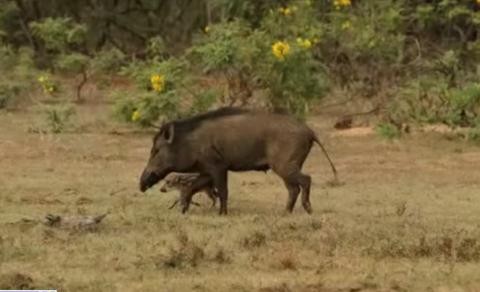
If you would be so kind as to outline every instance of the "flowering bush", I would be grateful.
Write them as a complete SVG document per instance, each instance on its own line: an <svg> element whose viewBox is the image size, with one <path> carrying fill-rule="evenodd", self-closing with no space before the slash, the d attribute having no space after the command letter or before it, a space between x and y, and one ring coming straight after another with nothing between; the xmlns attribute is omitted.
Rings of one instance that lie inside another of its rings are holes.
<svg viewBox="0 0 480 292"><path fill-rule="evenodd" d="M155 57L152 59L132 63L122 69L121 74L132 78L136 83L135 91L129 92L116 93L115 100L114 113L120 119L127 122L133 122L141 126L146 127L150 126L159 119L164 118L173 118L181 115L181 98L184 94L184 89L188 87L189 78L186 73L188 65L184 60L172 58L164 60Z"/></svg>
<svg viewBox="0 0 480 292"><path fill-rule="evenodd" d="M345 7L351 6L351 0L334 0L333 2L335 7L337 10L342 8Z"/></svg>
<svg viewBox="0 0 480 292"><path fill-rule="evenodd" d="M276 41L272 46L272 51L274 55L278 60L283 61L285 57L290 51L290 47L288 43L280 41Z"/></svg>
<svg viewBox="0 0 480 292"><path fill-rule="evenodd" d="M285 109L300 117L304 116L308 112L309 106L314 100L322 97L325 92L328 83L325 73L321 70L313 56L313 48L319 41L321 33L316 25L317 21L313 14L313 9L308 1L299 1L297 5L278 7L277 11L271 10L262 21L259 27L254 29L246 22L238 20L210 25L208 33L199 38L191 50L192 62L201 65L206 72L216 71L222 72L227 80L231 77L242 80L248 89L255 87L268 90L266 98L271 107L278 109ZM234 88L230 88L231 92L235 92Z"/></svg>
<svg viewBox="0 0 480 292"><path fill-rule="evenodd" d="M157 75L152 75L150 79L151 83L151 87L152 87L154 91L159 92L163 91L165 86L165 77L164 75L156 74Z"/></svg>
<svg viewBox="0 0 480 292"><path fill-rule="evenodd" d="M53 95L57 89L57 87L55 83L51 80L49 76L45 75L41 75L37 79L42 88L44 93L46 94Z"/></svg>

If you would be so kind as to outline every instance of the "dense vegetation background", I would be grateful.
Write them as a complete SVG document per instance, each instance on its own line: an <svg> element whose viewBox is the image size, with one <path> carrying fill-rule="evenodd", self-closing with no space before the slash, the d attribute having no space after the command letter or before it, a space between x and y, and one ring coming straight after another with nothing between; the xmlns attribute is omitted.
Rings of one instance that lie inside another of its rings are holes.
<svg viewBox="0 0 480 292"><path fill-rule="evenodd" d="M480 25L480 1L470 0L318 0L314 1L196 0L157 1L149 0L87 0L71 1L49 0L2 0L0 7L0 108L15 108L21 99L41 90L44 97L60 100L65 104L86 101L85 85L90 84L103 91L112 102L112 111L120 120L147 126L162 119L189 115L219 104L258 106L289 111L302 118L327 95L341 102L353 102L360 110L365 104L380 109L372 112L379 116L379 129L388 136L400 135L402 125L416 123L444 123L450 126L472 127L469 137L477 138L480 91L478 59L480 55L479 29ZM47 110L53 130L60 131L73 110L61 104ZM132 84L119 89L119 84Z"/></svg>

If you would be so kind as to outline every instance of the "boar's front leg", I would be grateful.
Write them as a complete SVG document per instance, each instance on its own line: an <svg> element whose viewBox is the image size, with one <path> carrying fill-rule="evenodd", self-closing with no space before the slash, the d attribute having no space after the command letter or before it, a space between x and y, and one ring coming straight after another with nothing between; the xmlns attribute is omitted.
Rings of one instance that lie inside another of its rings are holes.
<svg viewBox="0 0 480 292"><path fill-rule="evenodd" d="M223 215L221 214L227 215L227 211L228 191L228 174L226 170L221 172L220 172L213 177L214 181L215 188L218 190L218 194L220 201L220 208L219 215Z"/></svg>
<svg viewBox="0 0 480 292"><path fill-rule="evenodd" d="M207 171L213 180L213 188L216 189L220 202L220 206L219 215L227 215L228 188L228 174L227 169L222 167L223 168L212 168Z"/></svg>

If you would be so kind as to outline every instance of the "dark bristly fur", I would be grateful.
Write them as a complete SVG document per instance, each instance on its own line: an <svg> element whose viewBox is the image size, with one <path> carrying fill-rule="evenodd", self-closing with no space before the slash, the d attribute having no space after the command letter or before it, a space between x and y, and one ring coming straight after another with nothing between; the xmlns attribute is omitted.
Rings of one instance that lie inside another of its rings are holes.
<svg viewBox="0 0 480 292"><path fill-rule="evenodd" d="M145 191L172 172L187 173L198 173L206 179L211 179L220 201L220 214L227 214L228 186L228 171L266 171L270 169L282 178L289 193L286 209L291 213L301 190L302 194L302 205L307 212L311 213L310 193L311 177L301 172L301 170L314 142L318 144L328 159L336 180L337 176L335 168L325 149L313 131L303 123L286 114L270 113L260 111L226 107L183 120L175 120L165 124L155 136L149 160L140 178L140 190ZM186 199L188 200L194 194L190 193Z"/></svg>

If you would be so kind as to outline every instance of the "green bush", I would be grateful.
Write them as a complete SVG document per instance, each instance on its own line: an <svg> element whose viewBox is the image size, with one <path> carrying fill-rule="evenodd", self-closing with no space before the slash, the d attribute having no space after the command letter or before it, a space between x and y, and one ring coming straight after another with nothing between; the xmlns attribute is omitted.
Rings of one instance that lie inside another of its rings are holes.
<svg viewBox="0 0 480 292"><path fill-rule="evenodd" d="M447 112L446 103L449 89L445 77L434 78L427 76L423 76L415 80L407 81L398 91L389 105L389 115L398 122L404 122L413 121L421 123L431 123L440 122L445 119Z"/></svg>
<svg viewBox="0 0 480 292"><path fill-rule="evenodd" d="M69 105L62 105L58 106L47 106L44 111L45 119L46 123L45 124L47 131L55 134L64 132L64 131L73 126L71 118L75 115L76 112L74 107Z"/></svg>
<svg viewBox="0 0 480 292"><path fill-rule="evenodd" d="M88 75L91 65L92 59L79 50L78 47L85 45L86 41L87 28L86 25L74 23L71 18L52 18L48 17L41 21L31 22L30 26L34 35L43 42L46 48L52 51L51 56L55 69L59 69L60 72L65 73L81 74L82 78L76 88L76 97L77 101L82 100L81 91L88 79Z"/></svg>
<svg viewBox="0 0 480 292"><path fill-rule="evenodd" d="M192 115L202 113L209 110L215 103L218 100L219 92L214 89L208 89L201 92L195 96L193 102L187 115Z"/></svg>
<svg viewBox="0 0 480 292"><path fill-rule="evenodd" d="M37 70L35 68L33 61L33 52L31 49L22 47L16 50L9 46L0 46L0 73L2 77L0 80L0 108L5 108L13 105L18 101L20 96L28 93L35 86Z"/></svg>
<svg viewBox="0 0 480 292"><path fill-rule="evenodd" d="M376 127L375 129L378 135L383 138L390 140L397 138L398 138L402 135L401 134L400 130L394 125L390 123L379 123Z"/></svg>
<svg viewBox="0 0 480 292"><path fill-rule="evenodd" d="M475 82L463 84L456 87L448 87L448 79L440 76L437 78L426 77L411 81L401 88L397 96L390 105L389 112L390 116L398 122L402 122L415 121L421 123L444 123L453 127L458 126L476 126L480 121L479 117L480 111L480 84Z"/></svg>
<svg viewBox="0 0 480 292"><path fill-rule="evenodd" d="M4 109L8 107L19 93L20 93L21 89L19 86L12 85L0 84L0 109Z"/></svg>
<svg viewBox="0 0 480 292"><path fill-rule="evenodd" d="M322 97L326 91L328 82L325 73L313 57L312 51L320 32L316 30L314 24L318 22L314 16L312 8L305 1L291 7L279 7L278 11L271 11L260 24L258 28L254 29L246 22L238 19L211 25L206 33L199 37L189 52L193 63L199 60L198 64L207 72L214 71L222 73L229 84L233 83L231 79L243 80L249 88L254 85L268 90L268 100L273 107L286 109L297 116L302 117L307 113L311 102Z"/></svg>
<svg viewBox="0 0 480 292"><path fill-rule="evenodd" d="M40 21L32 22L30 26L34 35L43 41L47 49L50 49L56 52L66 52L70 48L76 45L83 43L85 39L87 29L85 25L74 23L71 18L54 18L48 17Z"/></svg>
<svg viewBox="0 0 480 292"><path fill-rule="evenodd" d="M16 55L12 47L7 44L5 45L0 45L0 71L2 72L6 72L12 69L16 66L17 62Z"/></svg>
<svg viewBox="0 0 480 292"><path fill-rule="evenodd" d="M123 52L115 48L111 49L103 49L96 53L91 65L94 72L108 74L116 73L121 67L125 65L125 60L126 56Z"/></svg>
<svg viewBox="0 0 480 292"><path fill-rule="evenodd" d="M189 79L186 74L188 65L184 60L173 58L163 61L156 57L153 60L133 62L121 70L121 74L132 78L135 82L136 87L135 91L126 94L116 95L113 111L115 116L119 119L126 122L134 122L144 127L150 126L159 119L169 119L181 116L181 110L180 103Z"/></svg>
<svg viewBox="0 0 480 292"><path fill-rule="evenodd" d="M45 94L53 95L59 90L59 86L58 85L55 81L50 74L49 74L44 73L39 76L37 80L40 86Z"/></svg>
<svg viewBox="0 0 480 292"><path fill-rule="evenodd" d="M447 103L448 107L448 111L446 119L446 123L452 126L470 126L470 127L479 125L480 119L480 83L474 83L470 84L467 84L460 88L452 88L449 92Z"/></svg>
<svg viewBox="0 0 480 292"><path fill-rule="evenodd" d="M42 105L41 109L43 118L43 120L39 121L38 125L31 127L28 131L35 133L46 133L57 134L65 132L72 129L74 125L72 118L76 115L76 110L72 105L68 104L62 104L58 105L47 105L49 106Z"/></svg>

